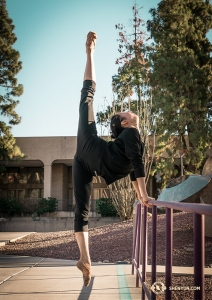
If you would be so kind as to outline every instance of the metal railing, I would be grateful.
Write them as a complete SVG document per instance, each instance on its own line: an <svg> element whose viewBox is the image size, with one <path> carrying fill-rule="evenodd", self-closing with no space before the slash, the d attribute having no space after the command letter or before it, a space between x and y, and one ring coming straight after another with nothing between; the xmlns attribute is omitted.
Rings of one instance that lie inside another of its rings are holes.
<svg viewBox="0 0 212 300"><path fill-rule="evenodd" d="M204 269L205 257L204 228L205 230L204 221L204 215L212 216L212 205L202 204L181 203L160 201L149 201L152 206L152 236L151 247L152 253L151 280L152 284L156 283L156 253L157 247L156 243L157 239L157 206L164 207L166 208L166 219L165 230L166 234L165 243L166 241L165 254L166 258L165 265L165 286L170 287L172 284L172 261L173 239L173 209L186 212L193 213L193 222L194 226L193 230L194 242L194 286L201 288L194 291L194 300L203 300L205 291L204 286ZM132 274L134 274L134 269L136 269L136 287L139 287L139 279L142 285L141 299L145 299L145 294L148 299L155 300L157 295L152 291L150 292L147 286L146 281L147 251L147 207L142 207L141 204L137 204L136 211L136 218L134 236L133 245L132 268ZM172 290L168 288L165 291L165 299L170 300L172 296ZM142 249L142 262L140 262L140 255ZM140 263L142 263L142 270L140 270Z"/></svg>

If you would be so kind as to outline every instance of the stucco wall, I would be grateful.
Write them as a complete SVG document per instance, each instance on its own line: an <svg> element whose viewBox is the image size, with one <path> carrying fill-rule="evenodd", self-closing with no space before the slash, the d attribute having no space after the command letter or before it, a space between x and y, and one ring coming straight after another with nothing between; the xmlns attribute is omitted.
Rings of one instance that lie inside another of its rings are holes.
<svg viewBox="0 0 212 300"><path fill-rule="evenodd" d="M68 199L68 170L67 166L72 166L72 164L76 149L76 137L72 136L67 137L16 137L16 142L26 156L25 161L20 161L20 165L29 166L33 166L33 163L42 162L44 167L44 197L55 197L58 199Z"/></svg>
<svg viewBox="0 0 212 300"><path fill-rule="evenodd" d="M27 156L26 160L41 160L45 164L51 164L54 160L73 159L75 153L76 147L76 136L70 136L68 137L16 137L16 143Z"/></svg>
<svg viewBox="0 0 212 300"><path fill-rule="evenodd" d="M74 230L74 217L63 216L65 217L42 217L36 221L29 217L6 218L6 221L0 223L0 231L5 232L50 232L70 230ZM89 228L94 228L106 225L108 224L120 222L120 217L89 217Z"/></svg>
<svg viewBox="0 0 212 300"><path fill-rule="evenodd" d="M64 164L53 164L52 167L52 197L54 197L58 199L68 199L68 167Z"/></svg>

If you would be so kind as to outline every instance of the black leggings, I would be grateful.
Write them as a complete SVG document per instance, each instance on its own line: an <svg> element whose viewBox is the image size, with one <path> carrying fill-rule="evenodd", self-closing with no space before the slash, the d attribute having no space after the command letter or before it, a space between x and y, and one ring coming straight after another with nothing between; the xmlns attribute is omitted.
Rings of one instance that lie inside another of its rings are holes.
<svg viewBox="0 0 212 300"><path fill-rule="evenodd" d="M77 148L73 164L73 177L74 193L76 204L74 227L75 232L88 231L89 202L91 194L92 186L92 182L93 176L100 173L101 150L104 145L105 141L97 136L97 132L96 125L94 120L93 105L93 98L95 90L95 82L86 79L83 83L83 88L81 92L81 97L79 111L79 119L77 139Z"/></svg>

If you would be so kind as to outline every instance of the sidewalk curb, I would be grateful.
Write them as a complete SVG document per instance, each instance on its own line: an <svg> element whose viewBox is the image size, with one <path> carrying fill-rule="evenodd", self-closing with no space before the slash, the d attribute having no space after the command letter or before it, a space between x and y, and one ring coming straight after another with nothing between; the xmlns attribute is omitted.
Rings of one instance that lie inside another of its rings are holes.
<svg viewBox="0 0 212 300"><path fill-rule="evenodd" d="M8 240L0 241L0 247L3 246L8 245L6 244L12 243L20 239L29 235L33 233L34 233L36 232L32 232L25 234L16 238L15 238Z"/></svg>

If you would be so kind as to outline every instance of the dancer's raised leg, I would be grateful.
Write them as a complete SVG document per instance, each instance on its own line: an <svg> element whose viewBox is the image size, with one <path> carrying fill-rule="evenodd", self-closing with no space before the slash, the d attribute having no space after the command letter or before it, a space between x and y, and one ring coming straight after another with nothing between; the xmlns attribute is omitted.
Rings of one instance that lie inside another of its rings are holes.
<svg viewBox="0 0 212 300"><path fill-rule="evenodd" d="M84 285L87 286L89 285L91 278L91 263L89 251L88 235L88 231L78 231L74 233L77 241L80 252L80 258L78 262L77 261L77 266L82 272L83 273ZM86 50L87 58L85 70L84 75L84 80L91 80L95 82L96 81L95 70L93 55L95 46L96 38L97 40L97 36L94 32L89 32L87 36L86 45ZM80 178L77 179L80 180Z"/></svg>
<svg viewBox="0 0 212 300"><path fill-rule="evenodd" d="M84 75L84 80L91 80L95 82L96 82L96 76L95 71L94 60L93 56L96 43L97 35L97 34L93 32L89 32L87 35L86 46L86 50L87 58L85 70Z"/></svg>

